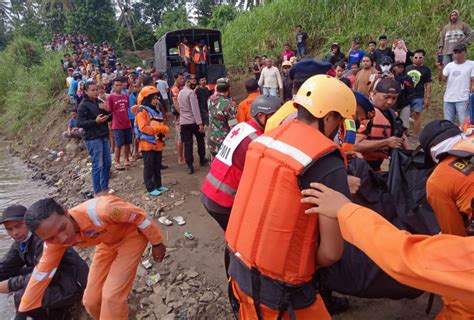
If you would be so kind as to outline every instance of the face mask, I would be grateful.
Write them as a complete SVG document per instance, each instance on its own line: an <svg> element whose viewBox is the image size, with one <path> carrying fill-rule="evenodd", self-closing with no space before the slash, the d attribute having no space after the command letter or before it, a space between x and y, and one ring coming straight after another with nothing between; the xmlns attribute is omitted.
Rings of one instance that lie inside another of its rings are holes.
<svg viewBox="0 0 474 320"><path fill-rule="evenodd" d="M385 72L389 72L391 68L391 65L382 65L381 67L381 71L384 73Z"/></svg>
<svg viewBox="0 0 474 320"><path fill-rule="evenodd" d="M196 88L196 84L192 83L190 84L190 88L194 90Z"/></svg>

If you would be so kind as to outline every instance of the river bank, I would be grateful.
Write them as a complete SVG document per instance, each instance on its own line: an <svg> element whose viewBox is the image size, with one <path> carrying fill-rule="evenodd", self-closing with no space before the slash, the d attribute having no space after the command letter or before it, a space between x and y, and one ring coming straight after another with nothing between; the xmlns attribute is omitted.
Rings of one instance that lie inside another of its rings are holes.
<svg viewBox="0 0 474 320"><path fill-rule="evenodd" d="M169 187L169 191L158 197L149 197L145 191L143 180L143 164L140 159L133 167L125 171L112 171L110 186L119 196L136 205L145 208L156 220L160 216L165 215L171 218L177 215L183 216L186 221L185 226L160 226L164 235L168 251L167 255L163 263L154 265L149 269L139 266L137 278L129 299L131 319L233 319L227 299L227 292L223 261L224 241L223 232L202 206L199 195L200 186L207 172L207 168L197 167L195 175L187 175L185 167L176 163L177 156L174 145L175 132L172 126L163 154L163 162L170 167L162 172L163 184ZM90 176L91 164L82 142L77 143L64 140L60 135L67 125L68 107L65 97L50 108L42 123L34 125L11 145L12 155L21 157L27 166L35 172L31 177L55 188L53 196L66 207L71 207L85 200L83 193L91 191L91 180ZM437 298L430 316L424 313L429 298L424 295L414 300L362 299L350 297L351 309L342 315L333 316L335 320L364 319L402 319L419 320L432 319L442 305ZM245 96L242 79L233 88L232 94L240 101ZM438 103L427 114L424 122L434 118L439 118L441 109ZM80 250L81 256L90 263L93 253L93 249ZM194 240L188 240L183 236L186 231L194 234ZM142 261L148 261L148 257L144 256Z"/></svg>

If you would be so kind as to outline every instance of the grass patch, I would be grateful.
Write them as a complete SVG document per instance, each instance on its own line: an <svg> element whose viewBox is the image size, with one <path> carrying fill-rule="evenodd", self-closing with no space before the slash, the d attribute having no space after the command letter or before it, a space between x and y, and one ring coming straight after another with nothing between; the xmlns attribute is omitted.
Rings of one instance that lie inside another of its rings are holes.
<svg viewBox="0 0 474 320"><path fill-rule="evenodd" d="M427 64L434 67L435 53L438 43L439 31L446 22L449 12L455 8L461 10L461 18L468 23L474 21L474 12L471 0L403 0L395 1L351 0L277 0L241 14L224 28L223 37L223 46L226 63L229 67L245 71L255 56L265 54L277 57L282 50L284 44L288 42L295 47L295 25L301 24L309 36L308 49L311 56L316 57L329 51L330 44L337 41L345 51L349 49L353 37L359 37L365 49L368 40L377 40L381 34L386 34L390 41L397 37L404 39L410 49L424 48L427 52ZM470 56L474 56L471 51Z"/></svg>
<svg viewBox="0 0 474 320"><path fill-rule="evenodd" d="M4 66L0 79L0 124L7 133L14 134L21 133L23 129L31 128L35 124L41 121L62 90L64 92L65 76L59 61L62 55L58 52L45 52L40 43L31 40L20 38L12 42L0 55L0 65Z"/></svg>

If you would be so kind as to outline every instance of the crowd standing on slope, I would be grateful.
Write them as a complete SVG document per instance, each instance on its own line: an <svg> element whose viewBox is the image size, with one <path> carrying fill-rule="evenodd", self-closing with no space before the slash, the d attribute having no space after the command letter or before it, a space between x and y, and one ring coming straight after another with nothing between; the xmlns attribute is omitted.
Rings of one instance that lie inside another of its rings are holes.
<svg viewBox="0 0 474 320"><path fill-rule="evenodd" d="M241 319L326 319L349 308L348 299L333 296L330 286L321 282L317 271L338 264L349 243L362 250L383 270L401 283L443 296L444 307L436 319L474 319L474 219L474 145L472 136L473 124L469 114L470 92L474 92L474 62L467 60L467 47L474 34L467 23L460 21L460 11L453 10L441 32L436 66L439 80L446 82L443 107L445 120L433 120L421 130L421 113L431 107L432 70L424 63L426 47L411 51L403 39L394 39L391 48L385 35L367 43L367 50L363 51L359 38L354 38L350 49L344 53L339 43L333 43L320 62L307 57L309 37L300 24L295 28L296 52L286 43L279 57L257 56L249 71L254 75L244 83L248 96L238 106L231 96L231 81L226 78L218 79L212 89L207 84L206 43L198 43L190 50L187 40L177 46L185 64L196 63L195 72L177 73L170 89L164 70L146 70L121 64L110 43L94 44L84 35L57 34L47 49L65 51L63 64L71 112L64 138L84 141L92 163L92 192L88 195L91 199L73 208L66 208L50 198L37 201L28 209L20 205L6 208L0 221L15 242L5 258L0 261L0 293L14 292L18 319L35 318L63 319L65 312L81 298L88 313L95 319L128 319L127 300L141 256L149 242L152 246L152 256L158 263L164 259L166 249L158 224L143 210L113 195L109 185L110 170L127 170L142 158L144 185L150 197L168 191L161 178L163 151L171 125L175 125L177 164L186 166L188 174L195 173L193 135L196 140L200 166L210 168L202 184L202 204L225 232L226 246L224 256L231 306ZM414 235L400 231L377 213L354 202L357 194L366 188L360 176L348 169L355 163L365 163L373 174L381 173L385 161L398 149L406 149L418 142L425 155L424 165L433 170L425 185L427 201L433 210L442 233L436 236ZM71 246L92 246L97 249L89 269Z"/></svg>

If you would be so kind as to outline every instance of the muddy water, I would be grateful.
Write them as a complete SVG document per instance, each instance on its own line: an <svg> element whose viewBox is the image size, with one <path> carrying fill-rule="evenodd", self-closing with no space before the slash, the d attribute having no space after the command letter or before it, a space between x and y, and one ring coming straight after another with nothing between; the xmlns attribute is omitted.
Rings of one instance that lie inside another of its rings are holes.
<svg viewBox="0 0 474 320"><path fill-rule="evenodd" d="M20 204L27 206L39 199L48 196L48 192L51 191L48 187L30 179L32 173L20 159L11 156L9 152L9 147L10 143L0 139L0 212L9 205ZM14 316L14 309L12 297L5 294L0 294L0 319L12 319ZM0 257L4 255L8 250L12 242L2 225L0 228Z"/></svg>

